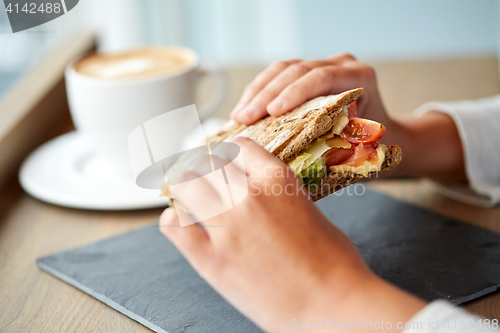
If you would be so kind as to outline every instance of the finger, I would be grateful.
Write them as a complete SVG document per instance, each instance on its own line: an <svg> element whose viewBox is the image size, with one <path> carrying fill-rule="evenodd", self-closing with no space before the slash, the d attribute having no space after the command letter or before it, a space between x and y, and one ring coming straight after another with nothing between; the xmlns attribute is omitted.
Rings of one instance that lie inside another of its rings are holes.
<svg viewBox="0 0 500 333"><path fill-rule="evenodd" d="M328 61L332 64L338 65L343 64L350 62L355 62L357 61L355 57L352 55L348 53L340 53L342 54L337 54L329 58L328 57Z"/></svg>
<svg viewBox="0 0 500 333"><path fill-rule="evenodd" d="M213 171L211 155L207 154L205 154L201 156L195 161L192 169L195 174L201 176L206 175L212 172Z"/></svg>
<svg viewBox="0 0 500 333"><path fill-rule="evenodd" d="M225 179L228 185L228 191L233 200L232 201L232 206L237 205L243 201L247 196L249 190L248 187L248 176L245 169L241 148L236 144L232 142L224 142L220 143L211 143L211 151L215 170L223 169Z"/></svg>
<svg viewBox="0 0 500 333"><path fill-rule="evenodd" d="M270 65L253 80L246 88L240 100L235 108L232 113L232 117L234 118L240 110L244 108L249 101L251 100L273 79L282 71L290 65L299 61L300 60L290 60L286 61L278 61L274 62Z"/></svg>
<svg viewBox="0 0 500 333"><path fill-rule="evenodd" d="M247 103L247 105L240 109L235 119L240 122L249 125L270 114L274 115L268 111L274 107L280 107L280 100L276 100L270 109L266 107L288 86L315 68L334 65L341 66L351 63L356 63L356 59L351 55L347 53L343 53L321 61L301 61L291 64L283 70L255 95L253 99ZM280 116L282 113L278 113Z"/></svg>
<svg viewBox="0 0 500 333"><path fill-rule="evenodd" d="M267 105L273 100L289 85L315 68L328 64L326 61L310 61L312 62L301 61L290 65L280 73L265 86L261 90L239 113L238 116L239 121L245 124L251 124L263 117L267 116Z"/></svg>
<svg viewBox="0 0 500 333"><path fill-rule="evenodd" d="M279 160L273 155L267 151L262 147L250 139L242 137L239 137L232 141L240 147L243 159L246 172L249 176L254 177L259 177L266 174L272 174L272 169L271 172L266 172L266 168L274 169L280 167L285 167L284 163Z"/></svg>
<svg viewBox="0 0 500 333"><path fill-rule="evenodd" d="M237 186L241 186L245 184L246 184L247 173L246 173L244 165L240 164L238 160L234 160L227 163L224 167L224 171L231 187L235 185Z"/></svg>
<svg viewBox="0 0 500 333"><path fill-rule="evenodd" d="M212 202L209 204L212 205L210 208L215 208L219 204L227 207L231 205L231 201L227 194L226 176L222 173L221 169L227 167L230 161L227 160L226 156L209 155L211 156L205 156L199 160L194 170L198 175L202 176L204 181L216 192L219 197L221 202L216 203ZM195 201L199 204L198 200Z"/></svg>
<svg viewBox="0 0 500 333"><path fill-rule="evenodd" d="M232 142L222 142L218 143L210 143L212 158L216 157L219 159L214 159L214 166L215 170L216 170L229 164L239 169L241 173L246 174L245 168L240 146Z"/></svg>
<svg viewBox="0 0 500 333"><path fill-rule="evenodd" d="M217 170L224 166L236 158L240 154L240 149L237 145L230 142L211 142L210 145L211 154L214 166L214 170Z"/></svg>
<svg viewBox="0 0 500 333"><path fill-rule="evenodd" d="M221 198L221 196L227 196L225 185L223 178L219 176L219 180L222 180L221 184L211 184L209 180L221 175L214 173L210 173L207 175L201 176L195 172L187 171L181 177L181 182L173 186L170 186L170 190L174 199L179 201L182 206L200 221L203 221L210 217L217 215L221 208L228 206L226 200Z"/></svg>
<svg viewBox="0 0 500 333"><path fill-rule="evenodd" d="M245 200L249 192L249 185L248 176L244 170L244 165L242 170L236 161L242 160L241 155L232 161L226 161L221 169L222 169L224 173L224 177L227 183L227 191L230 197L231 205L233 207L239 204ZM216 220L216 225L225 224L224 220Z"/></svg>
<svg viewBox="0 0 500 333"><path fill-rule="evenodd" d="M210 239L208 234L197 224L193 224L183 227L180 226L179 218L188 219L190 218L183 212L174 208L167 208L161 215L159 221L159 226L161 233L170 240L189 261L193 263L202 260L208 253L210 249Z"/></svg>
<svg viewBox="0 0 500 333"><path fill-rule="evenodd" d="M270 65L252 81L246 89L241 98L239 102L245 104L254 98L257 93L265 87L268 83L289 66L300 61L301 60L296 59L285 61L275 61Z"/></svg>
<svg viewBox="0 0 500 333"><path fill-rule="evenodd" d="M319 96L338 93L354 88L361 87L362 82L359 77L359 73L351 68L343 66L322 66L311 71L290 85L281 92L280 95L267 106L267 111L274 116L279 116L287 112L313 98Z"/></svg>
<svg viewBox="0 0 500 333"><path fill-rule="evenodd" d="M247 178L248 176L245 171L244 165L241 163L243 159L241 153L232 160L230 160L216 156L212 156L215 170L221 170L223 173L225 183L225 187L218 185L222 184L220 180L213 178L207 179L211 186L215 188L219 188L222 200L227 207L236 205L243 201L246 197L248 192L248 182ZM238 145L230 143L233 147Z"/></svg>

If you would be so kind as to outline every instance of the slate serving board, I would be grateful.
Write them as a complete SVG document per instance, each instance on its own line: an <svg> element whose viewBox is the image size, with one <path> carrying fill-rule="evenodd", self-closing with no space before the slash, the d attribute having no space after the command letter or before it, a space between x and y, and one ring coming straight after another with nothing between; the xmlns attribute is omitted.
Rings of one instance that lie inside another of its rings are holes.
<svg viewBox="0 0 500 333"><path fill-rule="evenodd" d="M327 217L353 240L368 264L378 275L400 287L428 301L440 298L459 304L495 291L500 287L500 235L453 219L447 218L393 199L368 189L363 196L332 195L317 202L318 206ZM37 263L41 269L74 286L157 332L261 332L256 326L245 318L223 299L200 278L170 242L159 233L157 224L90 245L39 259Z"/></svg>

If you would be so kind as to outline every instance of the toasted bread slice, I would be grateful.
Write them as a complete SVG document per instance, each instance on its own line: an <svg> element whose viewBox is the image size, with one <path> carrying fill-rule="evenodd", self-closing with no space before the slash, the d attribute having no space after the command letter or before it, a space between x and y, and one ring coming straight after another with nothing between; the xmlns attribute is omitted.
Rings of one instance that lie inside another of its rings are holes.
<svg viewBox="0 0 500 333"><path fill-rule="evenodd" d="M225 123L218 134L206 141L212 142L231 141L237 137L241 136L250 138L257 143L286 163L296 157L300 152L311 144L313 140L328 132L332 128L335 117L340 114L345 106L359 98L363 93L363 88L357 88L337 95L321 96L307 102L287 113L278 117L269 116L260 120L256 123L250 126L238 124L231 120Z"/></svg>

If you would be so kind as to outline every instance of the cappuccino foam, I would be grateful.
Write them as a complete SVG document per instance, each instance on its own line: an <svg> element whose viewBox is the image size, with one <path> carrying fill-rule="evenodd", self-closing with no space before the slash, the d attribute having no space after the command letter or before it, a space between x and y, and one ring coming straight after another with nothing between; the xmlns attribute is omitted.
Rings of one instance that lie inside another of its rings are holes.
<svg viewBox="0 0 500 333"><path fill-rule="evenodd" d="M93 54L88 56L77 62L74 66L75 71L81 74L94 77L106 79L122 79L148 77L169 74L174 74L188 69L194 65L196 61L195 56L183 49L164 47L166 48L148 48L112 54Z"/></svg>

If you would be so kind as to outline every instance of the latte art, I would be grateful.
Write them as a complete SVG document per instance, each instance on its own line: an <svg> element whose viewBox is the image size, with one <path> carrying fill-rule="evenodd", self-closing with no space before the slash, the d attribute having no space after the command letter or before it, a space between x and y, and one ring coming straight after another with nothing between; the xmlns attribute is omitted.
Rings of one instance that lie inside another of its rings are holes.
<svg viewBox="0 0 500 333"><path fill-rule="evenodd" d="M148 48L113 54L93 54L86 57L76 63L74 67L76 72L81 74L98 78L113 80L136 78L178 73L188 69L194 66L196 62L196 57L189 52L179 48L159 47L157 48Z"/></svg>

